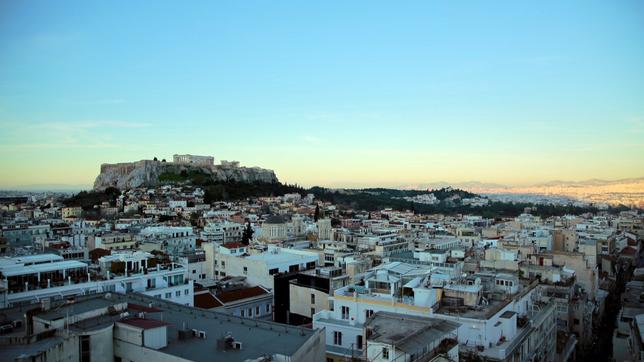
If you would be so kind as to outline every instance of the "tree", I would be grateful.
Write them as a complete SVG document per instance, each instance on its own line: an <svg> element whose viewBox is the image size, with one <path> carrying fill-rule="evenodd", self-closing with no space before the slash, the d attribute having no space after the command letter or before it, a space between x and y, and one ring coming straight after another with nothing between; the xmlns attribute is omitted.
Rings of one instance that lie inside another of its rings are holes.
<svg viewBox="0 0 644 362"><path fill-rule="evenodd" d="M159 158L155 157L154 156L153 161L158 161L158 159Z"/></svg>
<svg viewBox="0 0 644 362"><path fill-rule="evenodd" d="M193 227L194 227L198 226L200 218L199 214L196 212L192 212L190 216L190 222Z"/></svg>
<svg viewBox="0 0 644 362"><path fill-rule="evenodd" d="M319 204L317 204L315 210L314 217L314 221L317 222L319 220L320 216L320 211Z"/></svg>
<svg viewBox="0 0 644 362"><path fill-rule="evenodd" d="M249 245L249 244L252 239L254 232L254 231L251 226L250 221L248 221L246 226L243 231L242 238L242 243L245 245Z"/></svg>
<svg viewBox="0 0 644 362"><path fill-rule="evenodd" d="M415 204L412 200L411 205L411 212L414 214L416 214Z"/></svg>

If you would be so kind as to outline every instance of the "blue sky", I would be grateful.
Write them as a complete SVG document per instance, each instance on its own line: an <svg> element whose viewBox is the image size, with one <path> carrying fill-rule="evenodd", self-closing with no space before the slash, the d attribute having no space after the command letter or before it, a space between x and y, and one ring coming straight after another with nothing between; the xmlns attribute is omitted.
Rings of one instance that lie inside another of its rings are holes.
<svg viewBox="0 0 644 362"><path fill-rule="evenodd" d="M284 182L333 186L392 186L443 180L455 182L474 180L512 184L526 184L555 179L579 180L593 178L613 179L644 176L644 3L640 1L439 2L256 2L234 1L175 2L159 1L6 1L0 2L0 150L1 188L29 184L91 184L102 163L169 157L175 153L212 154L218 159L238 160L245 165L273 168Z"/></svg>

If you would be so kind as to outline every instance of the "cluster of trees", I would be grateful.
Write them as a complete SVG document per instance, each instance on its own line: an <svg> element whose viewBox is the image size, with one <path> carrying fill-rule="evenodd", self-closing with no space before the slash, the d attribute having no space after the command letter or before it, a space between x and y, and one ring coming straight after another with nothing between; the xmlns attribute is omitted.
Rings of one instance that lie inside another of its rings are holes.
<svg viewBox="0 0 644 362"><path fill-rule="evenodd" d="M277 196L289 193L294 193L305 194L305 190L297 185L283 184L279 182L269 183L262 182L246 183L229 181L231 182L213 182L206 186L204 190L205 191L204 202L209 203L217 201L227 201L268 196Z"/></svg>
<svg viewBox="0 0 644 362"><path fill-rule="evenodd" d="M159 175L158 180L162 183L170 183L185 182L189 182L194 185L205 186L212 183L212 177L208 174L200 170L183 170L179 173L169 172L165 172Z"/></svg>
<svg viewBox="0 0 644 362"><path fill-rule="evenodd" d="M66 206L80 206L85 210L89 210L93 209L93 206L107 201L114 207L116 200L121 193L117 188L113 187L109 187L102 191L82 191L75 195L63 201Z"/></svg>
<svg viewBox="0 0 644 362"><path fill-rule="evenodd" d="M354 190L350 192L338 192L318 187L314 187L308 190L319 199L356 210L377 211L386 208L403 211L407 210L420 214L443 214L447 215L464 214L471 214L480 215L486 218L493 218L516 217L529 208L531 214L545 218L553 216L561 216L569 214L578 215L585 213L594 213L600 211L595 207L589 206L585 207L570 205L547 205L527 203L492 202L485 206L474 207L445 201L456 195L462 198L468 198L477 197L478 195L459 189L444 188L430 191L441 201L437 204L431 205L415 203L400 199L400 197L412 197L416 195L427 193L428 191L383 189L372 189ZM628 209L626 206L608 208L608 212L617 213Z"/></svg>
<svg viewBox="0 0 644 362"><path fill-rule="evenodd" d="M242 240L241 242L245 245L249 245L249 244L252 239L254 232L251 225L249 221L248 220L246 226L244 229L242 235Z"/></svg>
<svg viewBox="0 0 644 362"><path fill-rule="evenodd" d="M317 199L355 210L377 211L386 208L397 210L408 210L420 214L474 214L489 218L516 217L529 208L531 214L542 217L559 216L570 214L594 213L600 210L594 207L583 207L571 205L547 205L524 203L491 202L487 205L474 207L447 201L450 197L470 198L479 196L463 190L447 188L430 191L441 201L437 204L431 205L415 203L402 199L402 197L410 197L427 193L427 191L377 188L339 192L319 187L305 189L296 184L291 184L257 182L253 183L235 182L216 182L207 174L200 171L184 171L179 174L164 172L158 179L163 182L187 182L203 187L205 192L204 201L208 203L219 201L230 201L267 196L279 196L287 193L314 194ZM106 201L114 205L117 197L121 194L118 189L111 187L103 191L82 191L63 202L67 206L80 206L88 212L92 211L93 206ZM616 213L629 209L624 206L608 208L608 212ZM320 218L320 208L316 205L315 220ZM198 221L190 219L194 224Z"/></svg>

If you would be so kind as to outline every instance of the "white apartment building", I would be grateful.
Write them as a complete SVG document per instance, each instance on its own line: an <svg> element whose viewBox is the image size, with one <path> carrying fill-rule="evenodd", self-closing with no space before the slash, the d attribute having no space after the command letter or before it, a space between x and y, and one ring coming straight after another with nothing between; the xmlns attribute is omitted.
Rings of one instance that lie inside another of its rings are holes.
<svg viewBox="0 0 644 362"><path fill-rule="evenodd" d="M364 333L366 322L377 312L383 312L430 317L458 323L458 342L462 350L473 352L490 360L503 361L529 361L531 356L538 354L546 361L554 361L555 327L554 304L544 305L537 305L533 285L503 301L488 301L488 305L479 305L475 308L465 307L455 307L460 311L443 306L447 301L452 302L459 298L447 297L459 293L467 299L475 300L481 288L475 285L458 288L450 286L451 291L433 287L425 281L416 280L405 284L392 275L379 276L371 281L367 281L366 287L352 285L336 290L332 299L334 307L332 311L321 311L315 314L313 320L313 328L325 328L327 347L327 358L334 360L355 356L363 356L368 352L358 348L367 337ZM516 318L528 318L532 323L518 324ZM475 293L470 298L467 293Z"/></svg>
<svg viewBox="0 0 644 362"><path fill-rule="evenodd" d="M247 248L241 245L230 248L213 243L204 243L203 246L208 264L209 278L218 279L228 276L244 276L250 285L259 285L270 289L274 287L273 275L278 273L291 272L312 269L319 265L320 257L317 253L308 251L270 246L266 251L249 251L250 255L246 254Z"/></svg>
<svg viewBox="0 0 644 362"><path fill-rule="evenodd" d="M157 250L162 250L171 255L177 255L183 252L193 251L196 246L196 238L192 227L158 226L150 226L142 229L139 235L141 243L148 244L152 244L152 248L154 249L156 244ZM144 246L142 249L146 249Z"/></svg>
<svg viewBox="0 0 644 362"><path fill-rule="evenodd" d="M217 243L221 243L236 242L241 240L244 228L244 225L238 223L225 221L223 222L212 222L205 226L201 234L202 238L207 241L213 241Z"/></svg>
<svg viewBox="0 0 644 362"><path fill-rule="evenodd" d="M35 303L44 298L58 299L71 296L107 292L116 292L123 293L136 292L185 305L193 306L193 282L184 279L184 269L178 265L146 267L148 260L144 254L116 254L105 257L99 263L112 266L112 261L124 263L124 272L118 272L106 270L99 274L93 273L86 263L74 260L65 260L60 256L52 254L41 254L32 256L0 259L0 293L5 295L0 298L6 306L25 303Z"/></svg>

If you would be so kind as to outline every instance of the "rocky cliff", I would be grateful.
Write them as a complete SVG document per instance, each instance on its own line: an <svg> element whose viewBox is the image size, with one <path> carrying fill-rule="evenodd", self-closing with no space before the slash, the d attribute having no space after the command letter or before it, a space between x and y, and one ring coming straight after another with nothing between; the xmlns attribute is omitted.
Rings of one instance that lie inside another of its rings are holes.
<svg viewBox="0 0 644 362"><path fill-rule="evenodd" d="M257 182L264 182L268 183L279 182L273 170L264 169L257 167L248 168L229 165L218 165L210 167L202 167L184 164L147 160L128 163L106 164L101 164L101 171L94 183L94 190L103 190L109 187L115 187L122 190L144 186L155 186L161 184L158 177L163 174L173 174L180 175L182 171L191 172L199 172L211 177L214 182L221 181L230 181L250 183Z"/></svg>

